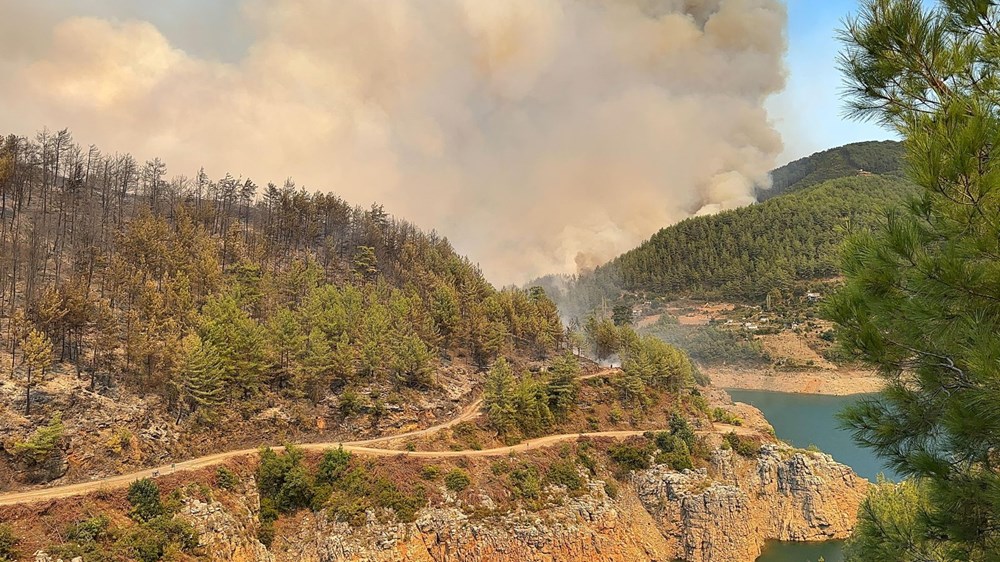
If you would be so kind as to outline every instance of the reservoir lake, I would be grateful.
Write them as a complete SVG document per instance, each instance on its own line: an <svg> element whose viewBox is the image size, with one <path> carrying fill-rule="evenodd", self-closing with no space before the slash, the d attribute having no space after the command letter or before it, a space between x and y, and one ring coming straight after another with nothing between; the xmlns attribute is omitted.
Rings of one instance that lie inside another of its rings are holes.
<svg viewBox="0 0 1000 562"><path fill-rule="evenodd" d="M865 395L833 396L749 390L727 389L733 400L750 404L761 410L772 425L778 438L796 447L805 448L814 444L837 461L853 468L857 474L874 482L880 473L891 479L896 479L896 475L883 464L870 450L862 448L854 443L849 432L841 428L836 414ZM815 544L770 542L757 562L815 562L821 557L827 562L843 562L842 545L838 540Z"/></svg>

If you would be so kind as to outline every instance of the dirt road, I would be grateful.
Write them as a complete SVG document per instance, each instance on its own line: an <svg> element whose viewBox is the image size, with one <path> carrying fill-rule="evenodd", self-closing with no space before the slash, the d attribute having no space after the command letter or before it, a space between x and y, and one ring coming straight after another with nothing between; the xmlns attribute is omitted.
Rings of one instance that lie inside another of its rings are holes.
<svg viewBox="0 0 1000 562"><path fill-rule="evenodd" d="M448 421L420 430L372 439L344 442L309 443L298 445L305 450L322 450L341 447L353 453L376 456L391 456L398 455L417 458L439 458L500 456L550 446L557 443L576 440L582 437L607 437L619 439L641 435L647 430L614 431L550 435L526 441L516 445L483 450L451 451L406 451L371 446L398 440L430 434L479 417L482 400L480 399L467 406L458 416ZM9 505L76 496L99 491L125 487L135 480L160 476L217 465L229 459L242 456L257 454L258 448L229 451L98 480L68 485L0 494L0 505ZM617 368L602 371L580 377L581 381L618 372ZM729 431L746 432L745 428L726 426L723 432ZM273 447L280 451L284 447Z"/></svg>

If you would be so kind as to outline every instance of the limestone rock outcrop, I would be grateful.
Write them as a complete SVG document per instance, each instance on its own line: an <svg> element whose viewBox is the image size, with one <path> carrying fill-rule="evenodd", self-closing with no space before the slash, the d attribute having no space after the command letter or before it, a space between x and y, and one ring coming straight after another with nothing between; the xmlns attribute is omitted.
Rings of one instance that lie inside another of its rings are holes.
<svg viewBox="0 0 1000 562"><path fill-rule="evenodd" d="M712 468L677 473L660 466L637 474L633 480L639 500L676 547L672 556L690 562L712 562L726 560L755 560L766 540L816 541L847 538L854 526L857 510L870 484L825 454L795 450L785 446L764 445L756 459L743 459L730 450L716 450L711 457Z"/></svg>
<svg viewBox="0 0 1000 562"><path fill-rule="evenodd" d="M246 496L247 505L229 511L217 502L186 501L182 514L198 528L204 548L213 560L323 562L343 561L458 562L489 561L541 562L582 560L625 561L753 562L767 540L822 540L846 538L854 526L856 511L870 484L825 454L792 449L783 445L765 445L756 458L746 459L727 449L713 452L709 468L677 472L661 465L634 474L630 486L623 486L615 499L608 496L602 481L590 481L587 493L564 496L562 501L538 511L522 511L493 515L472 515L451 497L443 504L423 509L414 523L391 523L391 514L368 512L367 523L359 527L329 520L323 513L305 513L277 537L269 550L256 540L256 495Z"/></svg>

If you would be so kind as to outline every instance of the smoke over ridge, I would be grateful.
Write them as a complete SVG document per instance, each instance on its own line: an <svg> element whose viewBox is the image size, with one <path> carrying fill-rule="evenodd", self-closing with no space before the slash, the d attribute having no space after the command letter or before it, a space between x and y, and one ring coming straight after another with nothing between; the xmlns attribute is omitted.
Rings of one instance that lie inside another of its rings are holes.
<svg viewBox="0 0 1000 562"><path fill-rule="evenodd" d="M252 44L238 61L226 62L179 49L149 22L81 17L61 19L27 2L0 0L0 116L0 129L26 134L40 127L70 127L78 140L145 158L162 157L172 173L192 175L202 164L214 178L233 171L262 184L289 176L311 189L331 190L354 203L383 202L394 213L446 235L497 283L519 282L541 274L591 268L642 241L659 228L689 216L752 203L755 184L764 186L782 143L764 108L764 99L783 88L786 13L780 0L336 0L246 0L242 10L251 27Z"/></svg>

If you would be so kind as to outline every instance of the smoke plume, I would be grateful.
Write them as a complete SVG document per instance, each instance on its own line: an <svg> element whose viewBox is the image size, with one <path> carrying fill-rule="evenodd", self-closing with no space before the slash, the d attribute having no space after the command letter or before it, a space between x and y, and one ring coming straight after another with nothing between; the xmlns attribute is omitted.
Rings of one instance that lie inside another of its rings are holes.
<svg viewBox="0 0 1000 562"><path fill-rule="evenodd" d="M519 282L538 275L595 267L678 219L751 203L755 185L764 185L782 144L762 104L783 87L786 13L780 0L337 0L246 0L241 11L250 30L251 44L237 61L225 61L177 47L153 24L137 19L57 16L17 0L0 0L0 128L26 135L42 126L71 128L77 139L113 151L130 151L140 158L163 157L171 173L191 175L203 164L214 178L233 171L263 184L293 175L300 185L335 192L354 203L383 202L392 212L446 235L497 283Z"/></svg>

